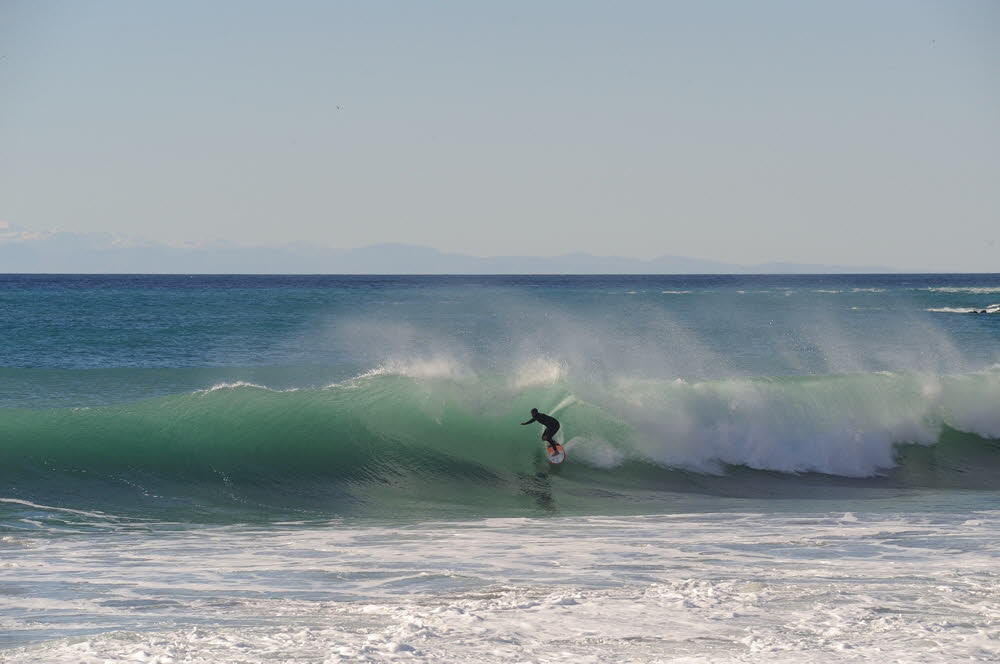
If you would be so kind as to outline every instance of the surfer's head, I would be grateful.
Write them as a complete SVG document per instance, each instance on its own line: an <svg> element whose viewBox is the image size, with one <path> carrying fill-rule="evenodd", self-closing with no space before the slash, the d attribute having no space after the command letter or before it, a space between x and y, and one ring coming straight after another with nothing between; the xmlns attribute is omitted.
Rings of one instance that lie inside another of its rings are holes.
<svg viewBox="0 0 1000 664"><path fill-rule="evenodd" d="M530 411L533 416L538 414L538 412L537 408L532 408L531 411Z"/></svg>

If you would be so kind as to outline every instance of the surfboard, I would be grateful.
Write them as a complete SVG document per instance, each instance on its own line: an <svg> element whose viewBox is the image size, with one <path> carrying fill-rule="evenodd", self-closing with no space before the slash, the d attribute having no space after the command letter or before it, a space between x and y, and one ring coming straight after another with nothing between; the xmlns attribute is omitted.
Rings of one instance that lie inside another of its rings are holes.
<svg viewBox="0 0 1000 664"><path fill-rule="evenodd" d="M554 454L549 454L549 447L546 445L546 454L548 461L552 464L561 464L566 458L566 453L564 448L562 445L557 444L553 446L557 452Z"/></svg>

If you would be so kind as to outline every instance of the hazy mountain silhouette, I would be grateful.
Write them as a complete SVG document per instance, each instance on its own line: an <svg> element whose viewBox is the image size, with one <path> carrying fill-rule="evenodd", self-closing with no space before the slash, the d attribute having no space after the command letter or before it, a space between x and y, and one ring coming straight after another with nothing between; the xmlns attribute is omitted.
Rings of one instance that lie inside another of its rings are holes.
<svg viewBox="0 0 1000 664"><path fill-rule="evenodd" d="M896 271L882 266L848 266L787 263L765 263L757 265L741 265L668 255L649 260L575 253L549 257L503 256L479 257L443 252L427 247L393 243L379 244L354 249L338 249L300 243L268 247L247 247L218 242L175 246L112 234L31 231L0 222L0 273L143 273L402 274L689 274L724 273L863 273Z"/></svg>

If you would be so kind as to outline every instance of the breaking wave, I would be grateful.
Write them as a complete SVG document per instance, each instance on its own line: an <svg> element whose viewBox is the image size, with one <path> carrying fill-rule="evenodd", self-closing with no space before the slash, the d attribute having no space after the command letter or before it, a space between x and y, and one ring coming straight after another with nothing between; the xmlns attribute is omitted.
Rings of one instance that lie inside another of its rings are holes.
<svg viewBox="0 0 1000 664"><path fill-rule="evenodd" d="M574 381L553 362L509 376L481 376L446 361L389 365L329 387L278 391L250 383L219 384L210 389L113 406L40 410L0 410L0 480L9 499L81 507L134 505L138 510L167 507L188 510L228 504L252 510L302 507L336 513L364 510L376 504L420 500L452 505L480 501L484 508L522 500L533 477L554 479L551 490L572 486L595 510L595 496L622 491L699 491L752 495L766 481L770 490L803 474L819 474L831 482L860 481L882 486L997 487L1000 467L1000 369L953 375L876 373L794 377L734 378L714 381L624 380L602 385ZM543 459L538 427L518 427L532 406L559 417L571 463L551 469Z"/></svg>

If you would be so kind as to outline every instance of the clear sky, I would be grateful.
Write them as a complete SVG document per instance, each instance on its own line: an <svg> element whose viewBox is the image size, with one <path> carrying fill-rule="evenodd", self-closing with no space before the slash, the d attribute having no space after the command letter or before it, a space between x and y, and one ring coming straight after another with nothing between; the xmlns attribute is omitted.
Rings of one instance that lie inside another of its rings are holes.
<svg viewBox="0 0 1000 664"><path fill-rule="evenodd" d="M737 1L253 2L0 0L0 220L30 228L124 233L172 243L216 236L241 244L308 242L343 248L393 240L477 255L549 255L574 251L640 257L673 254L747 264L772 260L1000 272L1000 1Z"/></svg>

